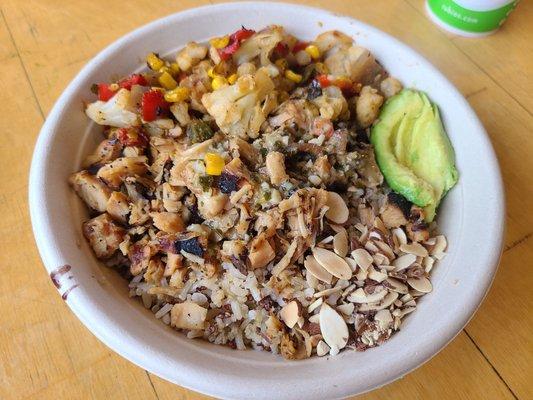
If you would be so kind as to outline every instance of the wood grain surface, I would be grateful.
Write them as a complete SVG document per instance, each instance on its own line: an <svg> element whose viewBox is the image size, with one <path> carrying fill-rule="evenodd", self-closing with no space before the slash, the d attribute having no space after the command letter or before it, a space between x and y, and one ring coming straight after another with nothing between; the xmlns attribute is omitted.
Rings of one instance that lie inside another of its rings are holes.
<svg viewBox="0 0 533 400"><path fill-rule="evenodd" d="M0 284L0 399L203 399L207 397L169 383L126 361L99 342L72 314L47 277L35 246L30 225L27 198L27 178L33 147L40 128L53 103L80 68L101 49L132 29L159 17L191 7L214 3L210 1L188 0L155 1L147 0L1 0L0 6L0 129L2 140L0 149L0 263L3 274ZM533 1L523 0L499 32L484 39L465 39L440 31L424 15L423 0L316 0L296 2L321 7L355 17L395 36L420 52L442 71L464 94L483 122L495 147L501 165L506 188L507 230L500 268L487 298L473 319L451 344L429 362L402 379L358 398L366 400L385 399L533 399L533 276L531 271L533 255L533 83Z"/></svg>

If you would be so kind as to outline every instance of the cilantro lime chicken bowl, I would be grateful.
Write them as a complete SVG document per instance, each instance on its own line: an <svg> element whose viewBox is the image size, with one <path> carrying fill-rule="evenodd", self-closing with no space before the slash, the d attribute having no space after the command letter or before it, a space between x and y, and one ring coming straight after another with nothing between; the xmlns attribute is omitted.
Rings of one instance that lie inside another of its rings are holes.
<svg viewBox="0 0 533 400"><path fill-rule="evenodd" d="M62 151L70 151L71 162L53 166L39 187L48 181L69 199L62 208L34 200L43 194L32 188L32 215L38 244L52 279L70 306L97 336L126 357L161 376L188 387L222 397L245 398L250 393L233 383L253 382L252 388L260 393L279 367L285 376L274 397L292 397L282 387L292 381L302 397L340 397L370 389L416 367L450 340L466 322L485 293L498 259L501 224L492 227L494 247L483 256L476 252L473 264L484 258L491 262L475 285L464 287L482 268L464 276L457 263L468 262L460 250L473 239L465 235L479 209L466 217L464 180L470 181L472 165L461 163L466 124L494 170L486 205L501 219L502 205L497 168L491 148L475 116L450 84L418 55L387 36L360 23L304 7L244 3L198 9L167 18L132 33L103 52L83 70L58 103L79 102L70 115L54 110L43 128L47 141L70 132ZM64 210L72 243L45 250L44 221ZM305 384L307 371L324 369L343 371L328 374L326 388ZM50 162L50 152L43 156L38 144L31 175L34 183L42 173L35 164ZM352 374L355 381L338 386L339 378L363 361L368 369ZM200 29L193 23L231 12L231 18ZM447 109L465 113L461 124L449 123ZM269 369L265 379L251 372L249 367ZM305 23L294 23L296 13L310 17ZM468 312L457 301L464 295ZM383 366L388 353L393 368ZM280 7L290 14L277 15ZM236 368L227 372L227 362Z"/></svg>

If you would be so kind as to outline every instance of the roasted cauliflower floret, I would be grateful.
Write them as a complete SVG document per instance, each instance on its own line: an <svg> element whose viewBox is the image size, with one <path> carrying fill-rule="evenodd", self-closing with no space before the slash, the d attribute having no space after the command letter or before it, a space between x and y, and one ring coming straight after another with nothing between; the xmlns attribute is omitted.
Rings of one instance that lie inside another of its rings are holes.
<svg viewBox="0 0 533 400"><path fill-rule="evenodd" d="M271 63L269 56L272 51L283 38L283 28L276 25L256 33L242 43L240 47L233 56L234 61L239 65L250 61L259 56L261 65L265 66Z"/></svg>
<svg viewBox="0 0 533 400"><path fill-rule="evenodd" d="M386 98L392 97L393 96L401 91L403 87L399 80L393 77L389 76L382 81L380 85L380 90Z"/></svg>
<svg viewBox="0 0 533 400"><path fill-rule="evenodd" d="M340 89L336 86L330 86L322 89L322 95L312 100L313 103L319 108L320 116L327 119L334 121L339 118L344 119L349 116L348 104Z"/></svg>
<svg viewBox="0 0 533 400"><path fill-rule="evenodd" d="M266 100L268 95L274 90L274 84L267 73L260 68L254 75L245 75L239 78L234 84L222 88L211 93L205 94L202 98L202 103L210 115L214 117L217 124L222 131L228 135L244 138L248 136L254 138L258 136L260 127L271 110L267 109L265 110L262 103Z"/></svg>
<svg viewBox="0 0 533 400"><path fill-rule="evenodd" d="M189 42L181 51L177 53L176 57L176 61L180 69L184 71L187 71L204 59L208 51L207 47L198 44L194 42Z"/></svg>
<svg viewBox="0 0 533 400"><path fill-rule="evenodd" d="M98 124L116 127L122 127L136 126L140 124L140 119L135 110L141 94L132 88L131 92L126 89L120 89L112 98L107 101L97 101L89 104L86 109L87 116Z"/></svg>

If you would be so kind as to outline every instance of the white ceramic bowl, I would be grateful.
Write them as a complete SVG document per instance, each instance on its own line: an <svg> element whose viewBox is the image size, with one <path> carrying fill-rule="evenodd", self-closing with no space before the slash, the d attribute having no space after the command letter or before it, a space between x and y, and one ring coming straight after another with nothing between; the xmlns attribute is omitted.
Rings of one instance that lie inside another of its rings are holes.
<svg viewBox="0 0 533 400"><path fill-rule="evenodd" d="M477 309L491 283L499 260L504 222L504 207L501 178L494 152L484 129L464 98L440 73L421 56L395 39L361 22L317 9L278 3L233 3L194 9L158 20L127 35L107 48L84 67L57 101L41 131L35 150L30 177L30 204L33 229L42 259L49 274L66 264L73 267L70 271L55 276L70 307L78 317L100 340L127 359L165 379L194 390L222 398L247 399L315 399L340 398L370 390L402 376L432 357L458 333ZM381 63L407 86L413 86L425 91L439 105L447 131L455 148L460 178L459 183L449 194L439 211L439 224L449 241L449 254L433 271L434 291L422 299L418 310L407 318L401 331L383 346L363 352L346 351L337 356L289 362L265 352L239 351L188 339L159 322L137 302L127 297L127 284L117 274L98 263L82 236L80 226L87 214L84 207L67 185L68 174L79 169L80 161L98 144L100 128L91 123L83 113L82 102L93 97L89 90L91 83L108 80L111 76L124 75L143 68L143 56L151 51L169 55L190 40L200 41L235 30L242 25L257 29L273 23L280 24L300 38L311 39L321 32L336 29L352 35L359 44L369 48Z"/></svg>

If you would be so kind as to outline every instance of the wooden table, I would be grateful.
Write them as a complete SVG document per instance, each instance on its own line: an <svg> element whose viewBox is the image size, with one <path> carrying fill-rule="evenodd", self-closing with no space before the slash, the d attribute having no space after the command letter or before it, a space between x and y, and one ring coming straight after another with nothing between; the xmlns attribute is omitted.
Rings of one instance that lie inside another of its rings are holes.
<svg viewBox="0 0 533 400"><path fill-rule="evenodd" d="M0 399L202 399L206 397L171 384L126 361L99 342L76 318L61 299L43 269L31 232L27 200L27 177L33 146L42 123L57 97L82 66L101 49L127 32L153 19L191 7L211 3L203 0L174 0L170 1L132 0L1 0L0 8L0 130L2 137L0 152L0 261L3 277L0 281ZM507 198L507 231L502 262L489 295L474 318L452 343L428 363L399 381L359 398L367 399L533 399L533 275L531 271L533 255L533 115L533 1L524 0L501 30L495 35L477 40L454 37L437 29L424 15L423 0L376 0L370 1L316 0L299 2L322 7L360 19L394 35L420 52L439 68L463 93L480 117L490 135L502 166Z"/></svg>

